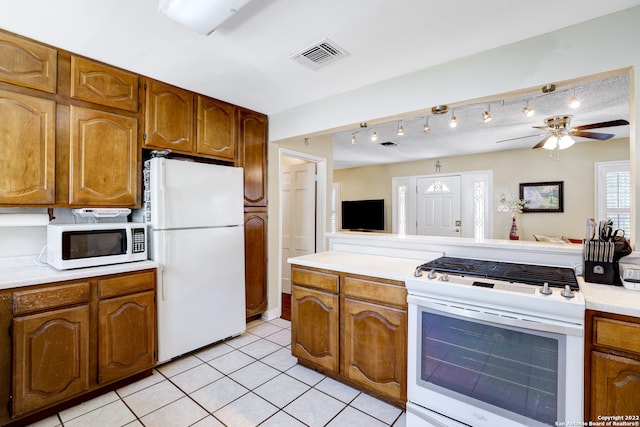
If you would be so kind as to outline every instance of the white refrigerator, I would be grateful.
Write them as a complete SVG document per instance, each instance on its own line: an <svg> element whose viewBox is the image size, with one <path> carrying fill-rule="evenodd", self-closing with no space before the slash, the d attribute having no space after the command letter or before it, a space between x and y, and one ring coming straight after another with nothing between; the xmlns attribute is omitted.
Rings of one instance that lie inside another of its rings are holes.
<svg viewBox="0 0 640 427"><path fill-rule="evenodd" d="M157 287L158 362L164 362L198 348L244 332L246 328L245 313L245 276L243 194L243 169L234 167L163 158L153 158L145 163L145 193L144 214L148 224L150 240L150 258L159 264Z"/></svg>

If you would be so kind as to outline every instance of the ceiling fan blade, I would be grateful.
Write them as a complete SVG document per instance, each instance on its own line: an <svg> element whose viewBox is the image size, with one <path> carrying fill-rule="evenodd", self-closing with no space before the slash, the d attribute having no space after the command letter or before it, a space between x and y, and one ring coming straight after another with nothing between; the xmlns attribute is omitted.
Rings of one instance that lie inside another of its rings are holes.
<svg viewBox="0 0 640 427"><path fill-rule="evenodd" d="M544 134L534 134L536 135L531 135L518 137L512 138L496 141L496 143L500 143L507 142L515 140L523 139L542 135Z"/></svg>
<svg viewBox="0 0 640 427"><path fill-rule="evenodd" d="M572 136L581 137L599 140L607 140L612 138L616 135L614 134L600 133L593 132L575 131L572 130L570 133Z"/></svg>
<svg viewBox="0 0 640 427"><path fill-rule="evenodd" d="M548 138L545 138L542 140L534 146L533 145L532 149L536 149L541 148L543 147Z"/></svg>
<svg viewBox="0 0 640 427"><path fill-rule="evenodd" d="M616 120L604 122L585 125L579 126L574 127L573 129L578 130L584 130L600 128L604 128L625 125L629 125L629 122L627 120L619 119L620 120Z"/></svg>
<svg viewBox="0 0 640 427"><path fill-rule="evenodd" d="M554 131L555 129L555 128L547 126L532 126L532 128L540 129L550 131Z"/></svg>

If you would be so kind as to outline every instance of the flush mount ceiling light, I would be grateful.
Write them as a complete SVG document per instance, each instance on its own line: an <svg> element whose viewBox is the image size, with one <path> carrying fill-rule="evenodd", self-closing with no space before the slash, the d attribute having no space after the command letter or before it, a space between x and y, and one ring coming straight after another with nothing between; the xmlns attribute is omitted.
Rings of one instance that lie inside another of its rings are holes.
<svg viewBox="0 0 640 427"><path fill-rule="evenodd" d="M160 0L160 11L176 22L189 28L203 35L209 35L220 25L230 17L242 7L246 5L251 0L218 0L214 1L208 0Z"/></svg>

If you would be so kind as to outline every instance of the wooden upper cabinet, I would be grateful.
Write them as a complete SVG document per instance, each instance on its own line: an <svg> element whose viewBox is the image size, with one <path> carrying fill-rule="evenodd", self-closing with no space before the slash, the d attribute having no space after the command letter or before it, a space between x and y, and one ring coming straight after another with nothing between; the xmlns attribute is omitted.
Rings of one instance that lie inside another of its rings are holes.
<svg viewBox="0 0 640 427"><path fill-rule="evenodd" d="M0 32L0 81L11 83L52 93L56 93L57 65L57 50L44 46L4 32Z"/></svg>
<svg viewBox="0 0 640 427"><path fill-rule="evenodd" d="M131 206L135 205L138 192L137 175L137 120L133 118L75 106L70 107L70 129L69 204L76 205Z"/></svg>
<svg viewBox="0 0 640 427"><path fill-rule="evenodd" d="M149 79L145 83L146 110L145 115L145 138L144 145L149 148L170 149L186 152L193 152L193 93L182 89Z"/></svg>
<svg viewBox="0 0 640 427"><path fill-rule="evenodd" d="M90 102L134 112L138 111L138 75L103 64L84 58L71 55L71 97Z"/></svg>
<svg viewBox="0 0 640 427"><path fill-rule="evenodd" d="M245 206L250 206L263 207L267 206L267 137L268 139L267 118L265 115L247 110L240 109L239 137L241 153L239 157L239 166L244 167L244 192Z"/></svg>
<svg viewBox="0 0 640 427"><path fill-rule="evenodd" d="M56 105L54 101L34 97L6 91L0 90L0 205L34 205L53 204L55 200L55 121Z"/></svg>
<svg viewBox="0 0 640 427"><path fill-rule="evenodd" d="M197 95L197 102L196 154L200 154L213 156L234 161L235 159L237 140L237 108L233 105L209 98Z"/></svg>

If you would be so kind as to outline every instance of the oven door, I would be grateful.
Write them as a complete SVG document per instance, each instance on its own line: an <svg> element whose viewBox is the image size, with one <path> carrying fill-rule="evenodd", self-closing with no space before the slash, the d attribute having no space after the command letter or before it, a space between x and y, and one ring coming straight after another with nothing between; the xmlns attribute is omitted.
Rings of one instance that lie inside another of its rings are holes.
<svg viewBox="0 0 640 427"><path fill-rule="evenodd" d="M473 426L554 426L559 421L581 421L583 392L583 326L550 321L529 316L434 300L423 297L409 296L409 314L408 399L416 416L413 420L435 419L442 416ZM433 422L415 422L416 425L440 425Z"/></svg>

